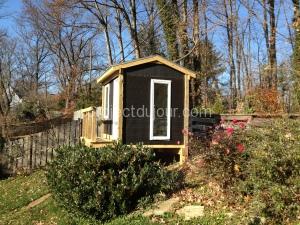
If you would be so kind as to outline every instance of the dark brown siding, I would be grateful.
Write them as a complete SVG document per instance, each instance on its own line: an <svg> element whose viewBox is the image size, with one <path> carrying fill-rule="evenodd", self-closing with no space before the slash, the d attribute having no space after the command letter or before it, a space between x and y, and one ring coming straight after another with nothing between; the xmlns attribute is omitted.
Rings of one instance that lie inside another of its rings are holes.
<svg viewBox="0 0 300 225"><path fill-rule="evenodd" d="M178 140L182 145L183 141L182 131L183 127L183 116L182 116L184 101L184 76L179 72L167 66L159 64L145 64L143 65L129 68L124 71L124 108L131 109L131 107L138 108L145 108L148 115L144 117L135 117L131 115L130 117L124 117L123 122L123 142L127 144L141 142L145 144L177 144ZM178 110L176 113L175 117L171 117L171 135L170 140L160 140L150 141L150 135L149 131L150 121L150 87L151 79L162 79L171 80L171 105L172 109L177 108Z"/></svg>

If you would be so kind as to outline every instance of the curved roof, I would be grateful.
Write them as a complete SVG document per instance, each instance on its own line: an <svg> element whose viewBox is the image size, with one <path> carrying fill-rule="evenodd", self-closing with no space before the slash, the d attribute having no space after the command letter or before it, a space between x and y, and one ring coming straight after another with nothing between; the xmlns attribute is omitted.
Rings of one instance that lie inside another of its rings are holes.
<svg viewBox="0 0 300 225"><path fill-rule="evenodd" d="M127 68L144 64L154 62L160 63L168 66L186 75L190 76L194 78L196 77L196 73L169 60L161 56L157 55L153 56L151 56L130 61L118 64L112 66L107 70L97 79L97 83L101 82L107 79L113 75L114 75L116 71Z"/></svg>

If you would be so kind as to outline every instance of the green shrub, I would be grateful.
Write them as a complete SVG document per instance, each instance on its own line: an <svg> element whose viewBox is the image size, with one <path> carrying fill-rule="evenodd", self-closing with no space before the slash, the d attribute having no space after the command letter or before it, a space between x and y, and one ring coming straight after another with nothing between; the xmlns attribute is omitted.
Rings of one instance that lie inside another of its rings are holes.
<svg viewBox="0 0 300 225"><path fill-rule="evenodd" d="M249 196L252 200L250 204L253 212L257 216L267 217L269 224L285 224L291 220L295 220L300 214L300 199L299 195L300 191L300 122L292 120L277 120L270 125L263 127L249 130L245 139L247 143L247 147L250 154L246 169L247 173L247 178L239 183L238 190L244 194Z"/></svg>
<svg viewBox="0 0 300 225"><path fill-rule="evenodd" d="M223 131L220 129L216 130L213 136L212 143L206 147L200 146L199 151L204 161L204 166L200 169L207 174L208 178L212 178L221 184L227 195L227 201L237 204L242 203L247 210L247 216L253 220L251 224L259 224L262 222L254 222L266 220L266 224L289 224L296 220L300 213L300 121L288 119L284 120L275 120L260 127L251 127L244 129L241 123L234 122L231 124L227 124L227 128Z"/></svg>
<svg viewBox="0 0 300 225"><path fill-rule="evenodd" d="M113 145L104 147L99 149L93 149L81 145L73 147L63 147L56 150L57 154L56 158L51 164L48 169L47 176L49 185L55 196L63 206L73 212L96 218L103 221L108 220L116 216L125 214L135 209L139 202L147 198L152 198L157 192L169 192L176 187L177 173L166 171L159 162L154 161L155 156L153 151L140 145L134 147L114 143Z"/></svg>

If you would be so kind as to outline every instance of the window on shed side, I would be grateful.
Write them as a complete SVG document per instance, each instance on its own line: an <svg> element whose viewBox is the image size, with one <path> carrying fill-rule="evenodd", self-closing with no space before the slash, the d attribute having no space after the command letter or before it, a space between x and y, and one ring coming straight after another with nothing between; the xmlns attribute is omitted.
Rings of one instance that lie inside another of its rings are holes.
<svg viewBox="0 0 300 225"><path fill-rule="evenodd" d="M103 115L104 119L109 119L110 109L109 110L110 104L110 97L109 99L110 95L110 85L108 84L104 86L104 100L103 109L104 113Z"/></svg>
<svg viewBox="0 0 300 225"><path fill-rule="evenodd" d="M151 79L150 96L150 140L169 140L170 138L171 115L171 80Z"/></svg>

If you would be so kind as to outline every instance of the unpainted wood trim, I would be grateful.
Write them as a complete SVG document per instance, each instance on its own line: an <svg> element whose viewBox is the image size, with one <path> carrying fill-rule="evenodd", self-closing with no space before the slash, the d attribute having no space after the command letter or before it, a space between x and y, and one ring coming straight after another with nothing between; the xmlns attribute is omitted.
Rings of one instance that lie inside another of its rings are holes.
<svg viewBox="0 0 300 225"><path fill-rule="evenodd" d="M94 110L96 108L93 106L90 107L82 109L81 110L82 114L83 113L89 112Z"/></svg>
<svg viewBox="0 0 300 225"><path fill-rule="evenodd" d="M98 78L97 79L97 83L101 82L105 80L104 78L107 77L104 75L108 74L112 74L115 70L114 66L111 67L107 70L105 71L103 75L102 75Z"/></svg>
<svg viewBox="0 0 300 225"><path fill-rule="evenodd" d="M164 58L160 56L156 55L157 56L148 57L135 60L125 63L120 64L110 67L110 69L109 69L97 79L97 83L102 83L112 76L115 72L121 70L119 69L124 69L130 67L152 62L159 62L168 66L176 70L181 72L186 76L190 76L194 78L196 77L196 73L186 68L179 65Z"/></svg>
<svg viewBox="0 0 300 225"><path fill-rule="evenodd" d="M117 78L119 75L119 70L116 70L112 72L112 74L105 79L104 78L101 82L102 85L105 85L109 83L113 80ZM98 80L97 83L99 83Z"/></svg>
<svg viewBox="0 0 300 225"><path fill-rule="evenodd" d="M124 78L123 71L121 68L119 71L119 95L120 93L119 100L119 110L118 127L118 137L120 141L122 141L123 133L123 101L124 82Z"/></svg>
<svg viewBox="0 0 300 225"><path fill-rule="evenodd" d="M112 135L104 133L102 133L100 138L104 140L105 141L112 141L113 139Z"/></svg>
<svg viewBox="0 0 300 225"><path fill-rule="evenodd" d="M161 149L159 150L165 149L161 152L168 152L168 150L173 150L171 151L173 154L175 149L176 150L177 149L175 152L177 154L179 154L180 160L180 165L184 164L185 163L187 159L184 153L185 150L184 150L186 146L182 145L144 145L144 147L146 147L154 149ZM106 146L113 143L112 142L111 140L104 140L104 139L100 141L93 141L90 139L89 139L82 137L81 140L84 141L84 144L89 147L96 148L98 148ZM137 146L135 145L130 145L134 148Z"/></svg>
<svg viewBox="0 0 300 225"><path fill-rule="evenodd" d="M189 76L185 76L184 81L184 129L187 131L188 131L189 125ZM184 132L184 148L182 148L181 152L180 157L183 163L188 157L188 133L189 132Z"/></svg>
<svg viewBox="0 0 300 225"><path fill-rule="evenodd" d="M142 145L145 147L151 148L155 148L168 149L168 148L173 149L177 149L184 148L184 145ZM132 147L136 147L138 145L131 145Z"/></svg>
<svg viewBox="0 0 300 225"><path fill-rule="evenodd" d="M91 140L94 141L96 140L97 136L96 128L97 126L96 116L96 112L94 109L93 111L89 113L93 114L90 116L92 116L91 121L92 121L91 126Z"/></svg>
<svg viewBox="0 0 300 225"><path fill-rule="evenodd" d="M82 137L80 138L82 143L84 143L84 145L88 146L86 147L91 147L91 139L89 139L85 137Z"/></svg>

